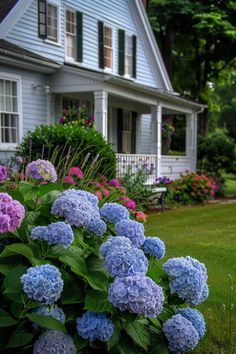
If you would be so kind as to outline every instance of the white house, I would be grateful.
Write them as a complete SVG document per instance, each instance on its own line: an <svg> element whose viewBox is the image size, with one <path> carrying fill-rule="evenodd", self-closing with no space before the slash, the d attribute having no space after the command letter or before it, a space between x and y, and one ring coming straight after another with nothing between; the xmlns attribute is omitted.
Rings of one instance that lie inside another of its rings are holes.
<svg viewBox="0 0 236 354"><path fill-rule="evenodd" d="M6 158L9 152L16 147L24 133L40 124L48 124L58 120L63 109L73 105L86 104L95 117L96 127L113 145L118 157L118 174L122 174L128 165L132 164L135 168L145 165L151 166L150 179L163 175L174 178L187 171L194 171L196 166L196 147L197 115L204 108L199 104L182 98L174 92L147 17L143 2L138 0L1 0L0 9L0 159ZM169 114L183 114L186 118L186 156L162 156L162 119Z"/></svg>

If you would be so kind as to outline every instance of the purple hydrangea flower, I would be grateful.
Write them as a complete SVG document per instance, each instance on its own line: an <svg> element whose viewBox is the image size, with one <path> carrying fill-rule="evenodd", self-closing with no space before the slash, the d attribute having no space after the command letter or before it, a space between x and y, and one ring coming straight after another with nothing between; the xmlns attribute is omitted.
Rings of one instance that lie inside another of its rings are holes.
<svg viewBox="0 0 236 354"><path fill-rule="evenodd" d="M117 236L115 237L111 236L107 241L100 246L100 252L103 257L105 257L111 252L117 248L132 248L132 244L130 240L128 238L121 236Z"/></svg>
<svg viewBox="0 0 236 354"><path fill-rule="evenodd" d="M102 236L106 231L107 230L107 226L105 222L100 218L100 214L98 217L92 217L90 222L87 228L89 232L90 232L98 236Z"/></svg>
<svg viewBox="0 0 236 354"><path fill-rule="evenodd" d="M106 314L102 313L97 313L89 311L87 311L81 316L83 317L78 317L76 321L77 322L77 326L76 326L78 334L83 338L92 341L98 340L102 341L106 341L110 339L112 337L114 330L114 325L111 320L107 318Z"/></svg>
<svg viewBox="0 0 236 354"><path fill-rule="evenodd" d="M64 354L76 354L77 351L73 341L72 337L67 334L64 333L56 330L49 330L40 335L38 339L34 344L33 350L33 354L53 354L57 353Z"/></svg>
<svg viewBox="0 0 236 354"><path fill-rule="evenodd" d="M122 277L137 274L146 274L148 267L148 261L144 254L142 250L137 248L117 247L109 252L106 256L104 261L105 263L105 267L110 274L114 277L117 276Z"/></svg>
<svg viewBox="0 0 236 354"><path fill-rule="evenodd" d="M196 309L186 308L182 308L184 309L178 309L177 314L179 314L191 322L194 327L198 333L200 338L204 336L206 331L206 324L203 316L200 311L199 311Z"/></svg>
<svg viewBox="0 0 236 354"><path fill-rule="evenodd" d="M0 165L0 182L3 181L5 181L7 178L7 171L8 171L6 167L2 165Z"/></svg>
<svg viewBox="0 0 236 354"><path fill-rule="evenodd" d="M114 306L118 308L122 311L128 311L151 318L158 316L162 312L163 308L164 298L163 292L161 287L156 284L153 280L148 277L144 275L137 274L135 275L121 278L117 277L111 285L109 289L109 300Z"/></svg>
<svg viewBox="0 0 236 354"><path fill-rule="evenodd" d="M144 252L159 259L161 259L164 257L165 253L165 244L162 240L157 237L146 237L142 247Z"/></svg>
<svg viewBox="0 0 236 354"><path fill-rule="evenodd" d="M6 193L0 193L0 233L10 232L14 232L20 225L25 215L25 211L23 205L19 202L15 200L13 200L11 196Z"/></svg>
<svg viewBox="0 0 236 354"><path fill-rule="evenodd" d="M123 206L117 203L105 203L100 210L101 217L107 222L114 224L122 220L131 218L130 217L130 214L128 210Z"/></svg>
<svg viewBox="0 0 236 354"><path fill-rule="evenodd" d="M34 309L33 312L40 315L46 316L50 316L58 320L62 323L64 324L66 319L65 315L62 309L57 306L58 305L53 305L47 306L43 305L45 306L41 306Z"/></svg>
<svg viewBox="0 0 236 354"><path fill-rule="evenodd" d="M74 236L73 231L70 225L63 222L57 222L51 224L46 227L47 226L38 226L32 229L31 234L31 238L34 240L39 238L44 240L50 244L55 245L60 245L65 248L68 248L72 243L74 239Z"/></svg>
<svg viewBox="0 0 236 354"><path fill-rule="evenodd" d="M54 266L48 264L44 265L31 267L27 270L27 273L21 276L21 282L23 285L23 289L27 296L31 299L47 304L52 304L60 298L61 293L63 289L63 282L60 271Z"/></svg>
<svg viewBox="0 0 236 354"><path fill-rule="evenodd" d="M171 352L185 353L190 351L194 349L197 345L199 340L199 336L197 331L189 320L185 318L182 315L178 314L168 320L164 322L163 326L163 330L169 344L169 348Z"/></svg>
<svg viewBox="0 0 236 354"><path fill-rule="evenodd" d="M137 247L141 247L145 240L144 232L144 228L143 224L136 221L130 220L121 220L121 221L115 224L115 230L117 235L126 237L130 239L133 245Z"/></svg>
<svg viewBox="0 0 236 354"><path fill-rule="evenodd" d="M187 257L179 257L170 259L162 266L167 273L172 279L172 281L170 285L171 293L176 293L179 297L188 301L192 305L198 305L207 298L208 292L208 288L206 283L207 279L207 274L206 270L205 265L201 263L197 260L189 256Z"/></svg>
<svg viewBox="0 0 236 354"><path fill-rule="evenodd" d="M42 179L45 181L51 182L55 182L57 180L57 176L56 171L54 167L50 161L38 159L39 160L33 161L27 165L26 170L27 175L32 178L34 178L38 180Z"/></svg>

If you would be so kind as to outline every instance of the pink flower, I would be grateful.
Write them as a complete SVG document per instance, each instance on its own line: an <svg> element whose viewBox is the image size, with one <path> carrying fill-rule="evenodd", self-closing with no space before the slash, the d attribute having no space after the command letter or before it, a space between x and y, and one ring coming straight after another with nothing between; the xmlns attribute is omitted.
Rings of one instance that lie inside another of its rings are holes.
<svg viewBox="0 0 236 354"><path fill-rule="evenodd" d="M110 191L107 189L103 189L102 192L104 196L109 196L110 195Z"/></svg>
<svg viewBox="0 0 236 354"><path fill-rule="evenodd" d="M109 186L112 186L116 188L120 187L120 183L119 180L114 178L115 179L113 179L109 182Z"/></svg>
<svg viewBox="0 0 236 354"><path fill-rule="evenodd" d="M118 199L123 202L126 202L130 199L126 196L122 196Z"/></svg>
<svg viewBox="0 0 236 354"><path fill-rule="evenodd" d="M74 185L75 183L74 179L70 176L68 175L69 176L65 176L63 182L69 184Z"/></svg>
<svg viewBox="0 0 236 354"><path fill-rule="evenodd" d="M126 194L126 190L124 186L120 186L119 189L121 192L121 193Z"/></svg>
<svg viewBox="0 0 236 354"><path fill-rule="evenodd" d="M137 212L136 212L135 216L137 221L140 221L145 223L146 221L146 216L144 212L139 211Z"/></svg>
<svg viewBox="0 0 236 354"><path fill-rule="evenodd" d="M103 184L98 182L95 182L96 187L98 188L102 188L103 186Z"/></svg>
<svg viewBox="0 0 236 354"><path fill-rule="evenodd" d="M65 118L62 116L59 121L62 125L63 124L65 123Z"/></svg>
<svg viewBox="0 0 236 354"><path fill-rule="evenodd" d="M84 175L82 170L78 167L74 166L70 168L69 173L70 176L75 176L79 178L79 179L83 179Z"/></svg>
<svg viewBox="0 0 236 354"><path fill-rule="evenodd" d="M130 200L126 201L124 205L128 208L132 210L135 210L136 208L136 202L134 200L128 199Z"/></svg>
<svg viewBox="0 0 236 354"><path fill-rule="evenodd" d="M48 184L48 182L44 181L43 181L38 184Z"/></svg>
<svg viewBox="0 0 236 354"><path fill-rule="evenodd" d="M95 193L93 194L97 196L99 200L102 200L103 197L101 192L99 191L95 191L97 192L93 192Z"/></svg>

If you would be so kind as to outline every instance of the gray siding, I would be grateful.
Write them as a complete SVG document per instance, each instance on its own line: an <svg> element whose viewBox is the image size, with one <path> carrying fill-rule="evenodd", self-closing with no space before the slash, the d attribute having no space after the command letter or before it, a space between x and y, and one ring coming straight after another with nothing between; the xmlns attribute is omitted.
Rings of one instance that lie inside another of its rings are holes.
<svg viewBox="0 0 236 354"><path fill-rule="evenodd" d="M64 48L65 38L64 34L65 8L68 7L81 11L84 15L84 22L83 26L84 34L84 61L82 65L87 68L99 71L98 64L97 20L101 20L106 24L112 26L114 38L114 67L113 74L118 76L118 29L121 28L131 35L138 35L137 24L135 23L128 5L128 0L88 0L78 3L78 0L61 0L61 36L59 45L50 44L38 37L38 33L37 0L32 0L31 4L16 24L8 34L6 39L16 44L21 45L25 48L63 64L65 55ZM149 62L148 55L145 51L144 46L138 36L137 45L137 77L136 82L153 87L160 87L160 83L155 82Z"/></svg>
<svg viewBox="0 0 236 354"><path fill-rule="evenodd" d="M143 154L151 154L151 115L142 115L141 118L141 130L140 145L138 153Z"/></svg>

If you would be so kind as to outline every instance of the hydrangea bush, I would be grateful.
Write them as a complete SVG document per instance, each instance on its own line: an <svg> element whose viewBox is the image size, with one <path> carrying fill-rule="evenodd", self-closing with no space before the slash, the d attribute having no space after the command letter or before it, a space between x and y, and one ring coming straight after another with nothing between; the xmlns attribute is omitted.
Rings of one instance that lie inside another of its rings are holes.
<svg viewBox="0 0 236 354"><path fill-rule="evenodd" d="M146 353L159 352L164 354L173 352L184 353L193 350L204 335L206 330L204 318L198 310L188 307L198 305L208 297L207 274L205 266L193 257L180 257L160 261L165 255L165 243L158 237L146 236L143 224L131 219L135 217L124 206L117 203L102 203L97 196L87 191L72 188L65 190L65 184L55 183L54 167L45 162L31 162L27 169L31 177L29 182L21 181L15 189L0 192L0 240L1 244L0 263L0 280L1 284L0 303L0 351L5 353L33 353L37 354L52 353ZM117 180L112 180L111 185L117 185ZM45 180L49 183L38 183Z"/></svg>

